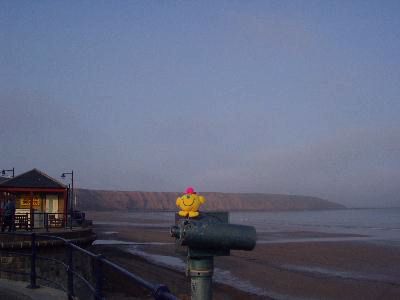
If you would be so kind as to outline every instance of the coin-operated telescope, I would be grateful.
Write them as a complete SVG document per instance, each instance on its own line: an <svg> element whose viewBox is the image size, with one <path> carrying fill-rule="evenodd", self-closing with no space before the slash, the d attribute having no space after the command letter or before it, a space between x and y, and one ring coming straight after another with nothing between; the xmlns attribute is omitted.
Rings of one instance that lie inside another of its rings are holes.
<svg viewBox="0 0 400 300"><path fill-rule="evenodd" d="M213 264L214 256L230 256L230 250L244 250L249 251L255 248L256 240L256 231L254 227L229 223L229 216L227 212L202 212L197 218L185 218L175 215L175 226L170 227L171 236L176 238L176 248L177 252L188 257L188 272L191 278L191 295L192 300L207 300L212 299L212 286Z"/></svg>

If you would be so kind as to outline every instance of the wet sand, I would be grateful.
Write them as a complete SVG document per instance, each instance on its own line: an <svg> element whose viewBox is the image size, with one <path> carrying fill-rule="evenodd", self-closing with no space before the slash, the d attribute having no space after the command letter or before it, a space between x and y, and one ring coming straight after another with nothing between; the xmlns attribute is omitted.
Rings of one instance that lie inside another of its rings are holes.
<svg viewBox="0 0 400 300"><path fill-rule="evenodd" d="M215 257L214 299L400 299L400 246L391 243L371 241L360 235L329 234L318 232L301 232L260 233L258 239L266 243L259 243L252 252L232 251L230 257ZM94 227L100 239L143 243L139 245L116 245L116 241L108 245L94 245L93 249L149 280L167 285L175 294L184 299L190 294L189 280L184 273L184 258L175 253L174 241L169 235L169 220L153 219L148 215L134 221L114 213L89 212L88 217L100 223ZM115 299L125 299L121 289L109 289L114 292ZM140 300L146 298L146 291L137 294ZM128 226L123 222L135 222L136 226ZM136 287L131 287L136 291Z"/></svg>

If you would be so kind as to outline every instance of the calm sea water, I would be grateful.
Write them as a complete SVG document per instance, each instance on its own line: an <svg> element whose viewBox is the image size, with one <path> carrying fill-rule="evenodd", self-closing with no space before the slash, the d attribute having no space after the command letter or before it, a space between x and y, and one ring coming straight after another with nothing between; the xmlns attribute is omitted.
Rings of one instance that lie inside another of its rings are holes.
<svg viewBox="0 0 400 300"><path fill-rule="evenodd" d="M336 234L345 234L360 235L367 236L358 238L351 237L340 239L367 240L365 239L375 240L390 241L400 243L400 208L394 209L346 209L342 210L308 211L274 212L230 212L230 222L233 223L255 226L258 233L261 238L258 242L277 241L275 240L285 241L288 236L276 234L284 232L316 232ZM133 221L123 222L95 222L95 224L110 224L128 226L133 226L137 225L151 227L168 226L174 223L174 212L125 212L126 216ZM143 223L137 223L138 220L150 220L153 222ZM309 241L317 238L305 238ZM292 237L290 241L296 241ZM268 237L267 241L264 237Z"/></svg>
<svg viewBox="0 0 400 300"><path fill-rule="evenodd" d="M326 233L367 235L370 239L400 242L400 208L389 209L345 209L341 210L307 211L275 212L230 212L230 222L233 223L255 226L258 233L294 232L303 231L313 231ZM156 219L166 223L173 222L174 218L174 213L170 212L155 212L146 214L140 213L140 218ZM133 218L136 213L131 213Z"/></svg>
<svg viewBox="0 0 400 300"><path fill-rule="evenodd" d="M316 211L284 212L236 212L230 214L230 222L240 224L248 224L256 227L257 232L261 233L289 231L311 231L331 233L337 233L367 235L372 239L394 241L400 242L400 208L394 209L354 209L338 210Z"/></svg>

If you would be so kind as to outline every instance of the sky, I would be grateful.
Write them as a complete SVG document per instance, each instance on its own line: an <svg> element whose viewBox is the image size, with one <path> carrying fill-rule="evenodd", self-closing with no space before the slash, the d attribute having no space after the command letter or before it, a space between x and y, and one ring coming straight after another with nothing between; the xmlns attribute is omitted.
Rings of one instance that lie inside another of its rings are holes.
<svg viewBox="0 0 400 300"><path fill-rule="evenodd" d="M299 1L0 1L0 169L15 167L17 175L35 167L60 180L60 173L74 170L75 187L111 190L154 191L184 191L188 185L201 192L279 193L316 196L352 207L377 207L400 206L400 1Z"/></svg>

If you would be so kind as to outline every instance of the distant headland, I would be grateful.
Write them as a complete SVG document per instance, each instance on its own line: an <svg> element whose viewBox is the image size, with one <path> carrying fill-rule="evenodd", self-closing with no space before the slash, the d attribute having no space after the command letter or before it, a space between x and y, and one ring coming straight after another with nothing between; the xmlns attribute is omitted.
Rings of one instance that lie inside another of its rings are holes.
<svg viewBox="0 0 400 300"><path fill-rule="evenodd" d="M275 194L247 193L230 193L206 192L201 194L205 196L207 200L202 207L203 210L249 211L285 211L312 210L343 209L347 207L330 201L315 197L308 196ZM146 210L151 211L158 210L176 210L175 201L182 193L170 192L152 192L130 191L114 191L83 189L76 189L76 193L78 201L78 208L84 210Z"/></svg>

